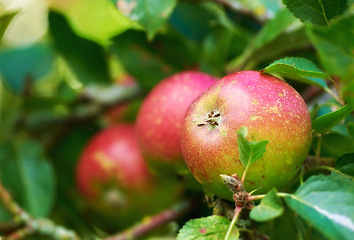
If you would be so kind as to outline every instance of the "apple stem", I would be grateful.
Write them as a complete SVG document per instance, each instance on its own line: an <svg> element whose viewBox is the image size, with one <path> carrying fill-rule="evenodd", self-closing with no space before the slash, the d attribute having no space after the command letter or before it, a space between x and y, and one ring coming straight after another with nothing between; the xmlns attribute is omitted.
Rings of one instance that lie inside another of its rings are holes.
<svg viewBox="0 0 354 240"><path fill-rule="evenodd" d="M243 173L241 180L242 183L244 184L245 179L246 175L247 172L249 167L249 162L251 161L248 161L248 163Z"/></svg>
<svg viewBox="0 0 354 240"><path fill-rule="evenodd" d="M250 196L247 198L248 203L249 202L263 199L266 195L267 194L262 194L258 195ZM276 194L278 195L276 196L281 197L285 197L291 195L291 194L280 192Z"/></svg>
<svg viewBox="0 0 354 240"><path fill-rule="evenodd" d="M231 233L232 229L236 222L239 216L241 211L242 211L243 207L239 206L236 205L235 212L232 220L229 226L229 228L224 240L228 240Z"/></svg>

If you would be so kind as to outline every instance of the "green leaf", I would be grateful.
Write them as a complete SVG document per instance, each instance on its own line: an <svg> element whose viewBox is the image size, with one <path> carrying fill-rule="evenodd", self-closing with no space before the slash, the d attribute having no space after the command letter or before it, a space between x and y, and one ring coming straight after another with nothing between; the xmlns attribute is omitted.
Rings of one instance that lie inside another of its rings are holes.
<svg viewBox="0 0 354 240"><path fill-rule="evenodd" d="M180 231L177 237L177 240L184 240L201 239L205 240L220 239L224 239L229 227L230 221L226 218L221 216L213 215L215 216L204 217L206 218L193 219L187 222ZM239 232L238 227L234 226L229 238L229 240L237 240L239 237Z"/></svg>
<svg viewBox="0 0 354 240"><path fill-rule="evenodd" d="M110 78L108 70L108 66L106 60L105 52L102 46L94 42L76 35L70 27L64 16L54 12L49 12L49 29L55 45L66 61L66 62L78 79L80 81L84 84L101 83L106 83L110 82Z"/></svg>
<svg viewBox="0 0 354 240"><path fill-rule="evenodd" d="M16 201L27 211L34 217L44 217L48 215L52 207L54 200L55 187L54 182L54 176L52 167L48 161L43 157L43 150L39 144L28 139L11 142L7 142L0 145L0 174L1 180L5 187L9 190Z"/></svg>
<svg viewBox="0 0 354 240"><path fill-rule="evenodd" d="M348 132L353 139L354 139L354 122L349 122L346 127L347 127ZM354 104L354 103L350 103L353 104Z"/></svg>
<svg viewBox="0 0 354 240"><path fill-rule="evenodd" d="M281 201L277 195L277 193L275 189L273 189L267 193L265 197L261 200L260 204L258 205L251 211L250 216L253 220L260 221L260 222L264 221L268 221L272 219L276 218L282 215L284 211Z"/></svg>
<svg viewBox="0 0 354 240"><path fill-rule="evenodd" d="M125 70L136 79L140 86L146 90L150 90L159 82L166 77L185 69L189 69L197 64L200 53L194 51L194 46L191 47L185 40L176 36L164 37L166 36L157 35L151 43L147 42L143 32L128 31L125 33L120 35L113 39L114 44L111 46L111 50L119 59Z"/></svg>
<svg viewBox="0 0 354 240"><path fill-rule="evenodd" d="M11 12L4 14L0 16L0 40L1 40L8 26L14 17L18 12Z"/></svg>
<svg viewBox="0 0 354 240"><path fill-rule="evenodd" d="M335 166L336 169L347 175L354 176L354 153L349 153L341 156L337 159Z"/></svg>
<svg viewBox="0 0 354 240"><path fill-rule="evenodd" d="M238 130L238 135L237 139L238 143L238 148L241 162L246 169L248 167L258 160L261 159L266 150L266 146L268 142L269 141L249 142L246 138L248 131L246 127L242 127L242 128Z"/></svg>
<svg viewBox="0 0 354 240"><path fill-rule="evenodd" d="M319 117L314 120L312 124L312 128L317 132L321 134L324 134L328 132L336 125L346 117L353 111L353 108L349 103L341 108L335 111L325 115Z"/></svg>
<svg viewBox="0 0 354 240"><path fill-rule="evenodd" d="M255 49L258 49L262 47L266 44L270 42L275 39L281 34L293 23L297 20L293 15L288 9L283 9L279 11L278 11L274 18L268 22L267 23L260 31L258 35L256 37L254 44Z"/></svg>
<svg viewBox="0 0 354 240"><path fill-rule="evenodd" d="M203 69L209 70L213 75L222 76L229 54L230 48L233 42L236 38L234 33L226 29L218 28L213 31L210 31L210 33L205 39L203 43L203 52L202 63Z"/></svg>
<svg viewBox="0 0 354 240"><path fill-rule="evenodd" d="M120 11L126 16L135 21L138 21L146 30L150 41L160 29L166 21L172 12L175 7L177 0L166 0L162 1L158 0L146 0L142 1L130 0L117 0L117 6Z"/></svg>
<svg viewBox="0 0 354 240"><path fill-rule="evenodd" d="M283 0L283 3L293 12L296 17L300 19L304 22L310 22L317 25L321 26L325 26L329 25L330 20L343 13L347 8L347 0L288 0Z"/></svg>
<svg viewBox="0 0 354 240"><path fill-rule="evenodd" d="M352 239L354 232L354 190L354 182L348 178L333 173L329 176L321 175L317 175L310 178L302 185L298 189L295 193L296 194L285 197L286 203L297 213L304 219L312 225L321 233L331 239Z"/></svg>
<svg viewBox="0 0 354 240"><path fill-rule="evenodd" d="M295 223L299 218L290 208L285 205L284 208L284 213L280 216L272 220L264 222L256 222L257 226L257 230L265 234L272 240L303 240L307 238L299 238L299 232Z"/></svg>
<svg viewBox="0 0 354 240"><path fill-rule="evenodd" d="M325 237L318 231L308 222L303 219L296 214L293 214L296 216L293 216L298 235L296 239L307 240L321 240L328 239Z"/></svg>
<svg viewBox="0 0 354 240"><path fill-rule="evenodd" d="M328 74L325 73L318 69L316 65L307 59L294 57L288 57L276 61L272 63L261 71L267 73L277 73L283 76L309 84L311 84L322 88L323 89L328 89L326 82L321 78L329 78Z"/></svg>
<svg viewBox="0 0 354 240"><path fill-rule="evenodd" d="M323 140L322 139L321 150L321 156L326 157L334 157L336 158L346 153L349 153L353 151L354 147L354 142L352 138L345 136L344 135L332 132L330 132L322 136ZM313 139L313 144L315 147L318 142L318 138Z"/></svg>
<svg viewBox="0 0 354 240"><path fill-rule="evenodd" d="M353 53L354 45L354 33L352 30L354 27L354 16L349 16L342 19L334 24L327 31L307 28L307 33L318 54L319 59L326 72L334 76L339 76L341 79L341 81L351 82L354 75L354 57Z"/></svg>
<svg viewBox="0 0 354 240"><path fill-rule="evenodd" d="M87 38L103 45L109 44L109 39L129 29L141 29L142 27L138 24L122 14L111 1L105 0L77 0L73 1L68 1L63 4L57 4L53 6L69 19L70 25L77 35ZM54 0L57 2L61 2L61 0Z"/></svg>
<svg viewBox="0 0 354 240"><path fill-rule="evenodd" d="M7 86L13 91L18 94L23 93L25 88L26 84L32 84L40 79L49 73L52 68L52 64L54 59L54 55L52 50L50 46L46 44L35 44L30 46L15 48L5 49L0 51L0 73Z"/></svg>
<svg viewBox="0 0 354 240"><path fill-rule="evenodd" d="M239 33L239 28L235 23L235 22L230 19L225 11L225 10L220 4L210 1L205 1L201 2L201 7L205 8L207 10L216 17L217 22L222 26L231 32L240 34Z"/></svg>

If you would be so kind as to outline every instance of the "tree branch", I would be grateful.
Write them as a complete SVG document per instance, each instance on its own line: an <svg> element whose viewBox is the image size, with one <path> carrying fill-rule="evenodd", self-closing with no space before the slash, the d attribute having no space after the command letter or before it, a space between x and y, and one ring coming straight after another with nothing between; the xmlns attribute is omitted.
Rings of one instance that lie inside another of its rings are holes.
<svg viewBox="0 0 354 240"><path fill-rule="evenodd" d="M27 236L37 233L41 235L47 236L51 236L56 239L74 240L78 240L80 238L72 231L64 228L60 226L55 225L51 220L45 219L35 219L31 216L24 210L15 202L10 194L0 181L0 201L8 212L11 214L15 223L19 223L25 225L21 228L16 230L7 236L6 235L6 239L13 240L22 239Z"/></svg>
<svg viewBox="0 0 354 240"><path fill-rule="evenodd" d="M121 240L134 239L141 236L154 229L162 225L175 220L179 218L194 206L194 201L190 200L187 200L177 204L170 209L168 209L150 218L149 221L143 221L139 224L133 227L115 235L106 238L103 240Z"/></svg>

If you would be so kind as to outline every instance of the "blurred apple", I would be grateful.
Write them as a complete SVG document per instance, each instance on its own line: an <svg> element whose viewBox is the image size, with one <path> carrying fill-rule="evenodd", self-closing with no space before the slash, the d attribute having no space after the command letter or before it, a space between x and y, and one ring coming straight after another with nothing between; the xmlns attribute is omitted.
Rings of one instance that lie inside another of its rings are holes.
<svg viewBox="0 0 354 240"><path fill-rule="evenodd" d="M144 100L138 114L136 124L136 131L138 142L143 154L146 158L148 162L154 168L163 165L167 165L169 169L173 168L180 169L186 168L183 158L180 143L180 133L185 111L194 99L216 82L217 79L207 74L197 71L185 71L173 75L161 81L148 95Z"/></svg>
<svg viewBox="0 0 354 240"><path fill-rule="evenodd" d="M126 227L145 216L156 213L169 206L177 199L180 193L180 188L176 185L172 185L168 182L160 181L151 175L141 154L135 137L133 124L120 124L106 128L93 137L82 152L77 168L76 174L78 190L93 210L108 219L112 219L112 223L119 228Z"/></svg>

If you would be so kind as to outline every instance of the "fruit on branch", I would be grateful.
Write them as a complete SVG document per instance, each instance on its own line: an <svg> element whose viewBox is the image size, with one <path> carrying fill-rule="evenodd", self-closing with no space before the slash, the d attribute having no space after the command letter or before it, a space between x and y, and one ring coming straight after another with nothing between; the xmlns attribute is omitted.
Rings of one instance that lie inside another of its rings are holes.
<svg viewBox="0 0 354 240"><path fill-rule="evenodd" d="M89 142L82 153L78 164L76 174L78 189L81 194L95 212L107 217L121 219L114 222L120 227L127 226L147 214L153 214L167 207L175 201L178 197L180 189L177 185L172 186L165 182L159 181L153 177L148 170L147 165L142 156L136 140L133 124L120 124L106 128L93 137Z"/></svg>
<svg viewBox="0 0 354 240"><path fill-rule="evenodd" d="M196 99L187 110L182 128L181 143L183 154L187 165L194 176L203 186L207 194L214 194L224 199L232 200L232 193L221 180L220 174L234 175L242 176L244 169L239 157L237 141L237 131L242 127L248 127L247 141L260 141L265 140L269 141L265 153L262 158L254 163L248 170L244 184L247 192L262 187L257 193L266 192L273 187L281 188L288 184L298 172L308 152L311 138L311 119L306 104L297 91L285 82L275 77L255 71L241 71L226 76L220 80Z"/></svg>
<svg viewBox="0 0 354 240"><path fill-rule="evenodd" d="M171 76L161 81L148 95L144 100L138 114L136 124L136 131L139 145L144 155L151 165L155 166L160 164L179 168L185 165L181 151L180 140L180 133L181 127L185 113L188 107L194 99L216 82L216 78L198 71L184 71Z"/></svg>

